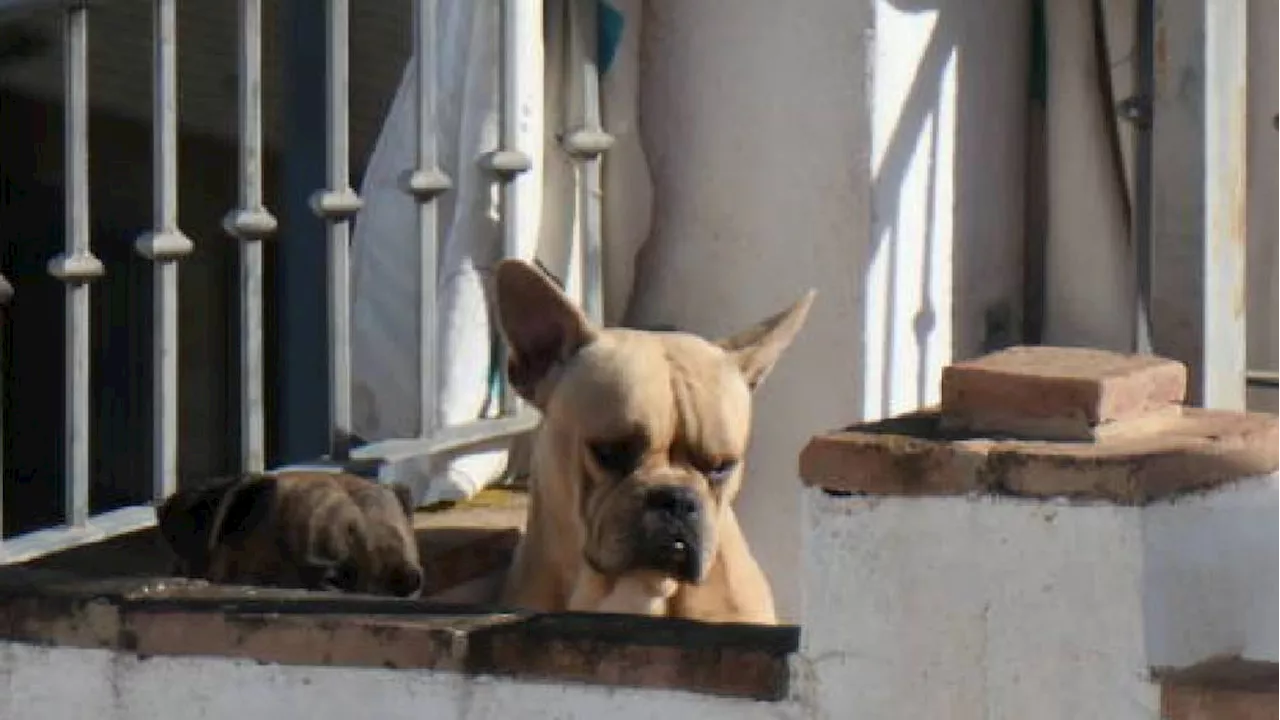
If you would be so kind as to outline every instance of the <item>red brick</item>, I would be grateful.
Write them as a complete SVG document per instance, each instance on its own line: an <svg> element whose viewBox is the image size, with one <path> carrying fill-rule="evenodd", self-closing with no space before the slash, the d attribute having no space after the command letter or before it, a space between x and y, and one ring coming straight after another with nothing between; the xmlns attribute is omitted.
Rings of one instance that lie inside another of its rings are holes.
<svg viewBox="0 0 1280 720"><path fill-rule="evenodd" d="M1277 695L1276 691L1264 692L1251 692L1193 688L1167 687L1162 688L1162 718L1169 720L1277 720L1280 716L1277 710Z"/></svg>
<svg viewBox="0 0 1280 720"><path fill-rule="evenodd" d="M1246 660L1228 657L1212 659L1193 667L1171 672L1157 670L1157 676L1161 681L1161 717L1170 720L1280 720L1277 703L1277 665L1271 662Z"/></svg>
<svg viewBox="0 0 1280 720"><path fill-rule="evenodd" d="M1186 368L1179 362L1149 355L1128 355L1093 349L1038 346L1019 346L947 367L942 374L942 427L954 431L1031 439L1079 441L1096 440L1111 431L1124 431L1129 424L1175 416L1186 394Z"/></svg>

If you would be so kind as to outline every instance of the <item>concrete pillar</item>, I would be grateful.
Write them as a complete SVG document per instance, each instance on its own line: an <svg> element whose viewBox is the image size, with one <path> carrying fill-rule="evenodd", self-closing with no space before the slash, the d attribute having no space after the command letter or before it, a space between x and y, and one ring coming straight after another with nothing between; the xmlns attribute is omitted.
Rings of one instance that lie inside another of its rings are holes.
<svg viewBox="0 0 1280 720"><path fill-rule="evenodd" d="M1085 350L1016 348L944 371L941 409L914 413L814 438L801 457L805 484L805 601L800 670L811 684L818 708L858 708L858 717L1043 718L1157 718L1173 702L1181 717L1223 717L1189 714L1184 688L1191 686L1274 692L1277 662L1277 420L1275 416L1183 408L1185 369L1175 362Z"/></svg>

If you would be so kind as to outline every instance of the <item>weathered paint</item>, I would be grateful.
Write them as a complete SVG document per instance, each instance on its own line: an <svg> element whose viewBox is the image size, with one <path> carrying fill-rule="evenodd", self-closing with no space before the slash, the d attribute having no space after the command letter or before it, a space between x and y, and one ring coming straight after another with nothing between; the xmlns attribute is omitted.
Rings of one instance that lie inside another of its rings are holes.
<svg viewBox="0 0 1280 720"><path fill-rule="evenodd" d="M176 5L174 0L157 0L154 4L153 59L153 229L136 242L136 251L153 262L153 407L152 411L153 499L162 500L177 488L178 426L178 269L176 261L192 252L193 244L180 230L178 224L178 102Z"/></svg>
<svg viewBox="0 0 1280 720"><path fill-rule="evenodd" d="M239 279L239 347L241 470L249 472L260 472L266 468L265 450L263 314L263 251L260 243L276 230L276 220L263 205L262 13L261 0L241 0L239 6L239 60L238 83L239 147L239 206L224 219L224 227L240 240Z"/></svg>
<svg viewBox="0 0 1280 720"><path fill-rule="evenodd" d="M1186 667L1218 657L1234 656L1242 659L1274 663L1280 661L1277 645L1278 568L1280 564L1277 547L1279 487L1275 477L1243 481L1207 494L1151 505L1143 514L1144 569L1143 576L1148 662L1152 667Z"/></svg>
<svg viewBox="0 0 1280 720"><path fill-rule="evenodd" d="M1245 284L1246 273L1245 194L1247 83L1247 4L1232 0L1155 0L1156 44L1152 134L1152 326L1155 352L1187 362L1191 371L1190 396L1193 403L1220 409L1245 408Z"/></svg>
<svg viewBox="0 0 1280 720"><path fill-rule="evenodd" d="M985 498L833 498L814 490L806 496L806 602L802 654L809 659L820 706L860 708L863 717L1033 718L1155 718L1158 704L1157 687L1145 681L1140 575L1142 542L1139 510L1102 504L1091 506Z"/></svg>
<svg viewBox="0 0 1280 720"><path fill-rule="evenodd" d="M415 72L416 154L415 170L406 178L405 189L418 204L416 233L419 250L418 296L419 330L419 390L420 436L428 437L436 430L439 382L437 342L438 239L439 235L436 197L450 188L450 180L438 166L437 151L436 82L439 48L435 41L437 0L417 0L414 4L413 32Z"/></svg>
<svg viewBox="0 0 1280 720"><path fill-rule="evenodd" d="M350 11L348 0L327 0L326 103L326 130L328 141L326 156L326 172L327 188L317 193L313 200L313 209L327 223L328 268L329 366L329 455L336 458L345 457L351 437L350 308L350 239L351 223L360 206L360 199L350 184L349 133L349 33Z"/></svg>
<svg viewBox="0 0 1280 720"><path fill-rule="evenodd" d="M298 717L339 720L364 717L393 719L450 718L483 720L511 718L653 720L680 718L759 720L801 717L795 705L733 700L677 692L511 682L485 678L472 679L442 673L273 666L244 661L207 658L139 658L97 650L81 650L0 644L0 717L93 717L105 720L145 720L177 717L264 720Z"/></svg>
<svg viewBox="0 0 1280 720"><path fill-rule="evenodd" d="M90 251L88 153L88 98L87 75L88 43L88 8L74 5L64 14L64 104L65 252L49 262L49 273L64 283L66 288L65 367L65 452L64 471L65 523L72 527L84 527L89 517L90 438L89 434L90 326L90 282L105 273L103 265Z"/></svg>

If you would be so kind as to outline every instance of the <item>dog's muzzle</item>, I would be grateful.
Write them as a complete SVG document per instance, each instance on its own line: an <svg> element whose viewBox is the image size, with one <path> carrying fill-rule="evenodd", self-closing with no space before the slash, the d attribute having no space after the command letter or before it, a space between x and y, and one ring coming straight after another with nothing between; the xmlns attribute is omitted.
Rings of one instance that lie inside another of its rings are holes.
<svg viewBox="0 0 1280 720"><path fill-rule="evenodd" d="M388 594L397 597L416 597L421 593L424 582L423 572L415 566L407 563L399 567L395 568L387 574L383 581L383 585Z"/></svg>
<svg viewBox="0 0 1280 720"><path fill-rule="evenodd" d="M702 579L703 566L701 532L703 510L701 501L693 490L679 486L659 486L649 490L645 497L643 526L647 529L642 538L639 556L640 564L646 568L668 574L680 581L697 582Z"/></svg>

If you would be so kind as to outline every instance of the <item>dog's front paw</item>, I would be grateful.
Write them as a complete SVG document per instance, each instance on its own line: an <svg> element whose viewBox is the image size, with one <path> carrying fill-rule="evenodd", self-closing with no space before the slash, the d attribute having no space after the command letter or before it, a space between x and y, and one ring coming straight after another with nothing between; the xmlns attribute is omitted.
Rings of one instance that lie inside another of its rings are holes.
<svg viewBox="0 0 1280 720"><path fill-rule="evenodd" d="M596 612L664 616L668 614L668 603L679 587L678 582L668 576L647 572L634 572L614 580L612 589L601 599L596 608Z"/></svg>

